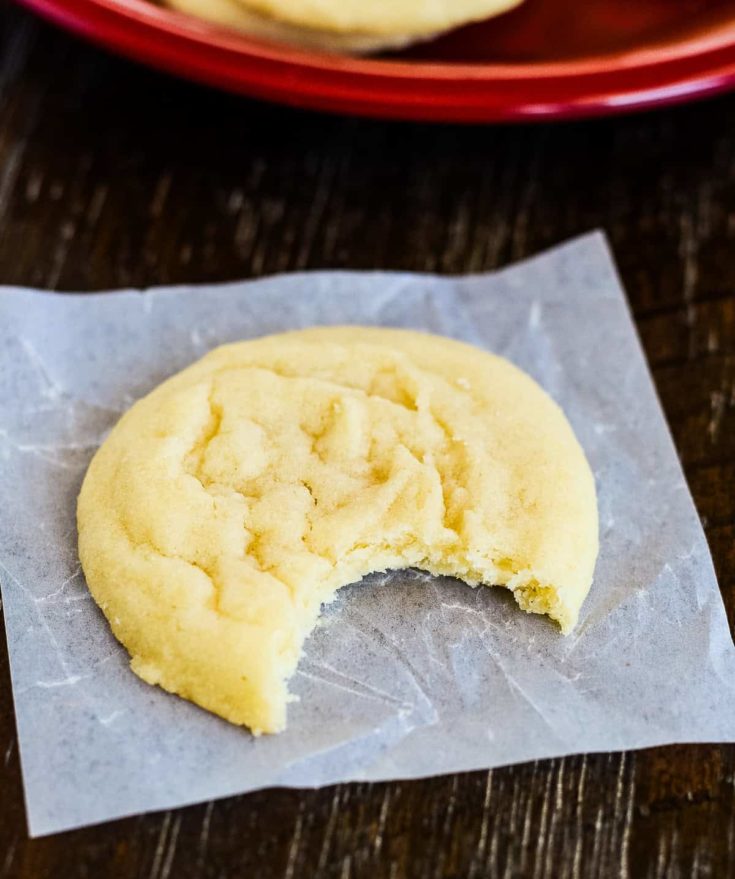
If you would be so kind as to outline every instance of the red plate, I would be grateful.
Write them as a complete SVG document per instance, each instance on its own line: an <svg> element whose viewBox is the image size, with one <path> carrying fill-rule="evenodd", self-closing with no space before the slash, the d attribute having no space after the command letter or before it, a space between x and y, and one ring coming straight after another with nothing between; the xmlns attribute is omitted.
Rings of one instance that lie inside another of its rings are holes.
<svg viewBox="0 0 735 879"><path fill-rule="evenodd" d="M735 5L732 0L528 0L518 9L496 19L462 29L426 45L388 57L360 59L324 55L261 42L156 6L147 0L19 0L27 6L64 27L121 54L184 77L229 90L294 105L373 116L454 121L494 121L599 115L681 101L735 87Z"/></svg>

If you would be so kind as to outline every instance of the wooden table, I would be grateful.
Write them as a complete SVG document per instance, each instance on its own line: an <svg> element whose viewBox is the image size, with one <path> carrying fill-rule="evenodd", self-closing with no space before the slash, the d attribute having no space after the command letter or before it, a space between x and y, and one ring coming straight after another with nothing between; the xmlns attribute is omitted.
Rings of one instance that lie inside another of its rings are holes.
<svg viewBox="0 0 735 879"><path fill-rule="evenodd" d="M735 624L735 96L643 116L573 124L494 128L391 124L334 118L263 105L183 84L112 58L51 29L3 2L0 6L0 282L70 290L236 279L301 268L389 268L456 273L491 269L598 226L611 240L658 388L708 536L731 621ZM735 747L695 746L562 759L410 783L343 785L316 792L268 791L32 841L27 839L6 652L0 648L0 876L30 879L252 877L259 879L447 877L735 877Z"/></svg>

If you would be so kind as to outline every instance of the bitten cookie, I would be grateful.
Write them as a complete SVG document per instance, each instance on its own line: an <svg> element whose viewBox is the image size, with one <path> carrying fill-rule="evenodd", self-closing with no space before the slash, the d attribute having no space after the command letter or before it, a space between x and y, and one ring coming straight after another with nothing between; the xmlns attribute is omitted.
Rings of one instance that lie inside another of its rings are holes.
<svg viewBox="0 0 735 879"><path fill-rule="evenodd" d="M157 388L124 415L90 463L78 502L79 552L89 589L132 658L132 669L141 677L257 733L284 729L289 679L322 608L341 587L372 572L412 567L478 584L505 586L525 611L550 615L566 633L573 627L591 583L598 549L598 524L594 480L582 450L560 408L529 377L503 359L450 339L400 330L340 326L293 332L220 347Z"/></svg>

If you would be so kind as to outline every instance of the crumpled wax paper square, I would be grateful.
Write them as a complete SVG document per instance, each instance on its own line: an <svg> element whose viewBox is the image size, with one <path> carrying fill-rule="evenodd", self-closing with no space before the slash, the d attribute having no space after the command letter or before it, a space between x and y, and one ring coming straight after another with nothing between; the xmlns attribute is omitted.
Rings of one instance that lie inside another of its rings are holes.
<svg viewBox="0 0 735 879"><path fill-rule="evenodd" d="M604 239L595 233L497 273L453 278L391 273L315 272L234 284L85 295L62 295L15 289L0 291L0 573L30 832L41 835L143 811L164 809L270 786L310 787L351 780L405 779L583 752L629 749L664 743L735 740L735 653L702 528L675 453ZM564 408L593 466L599 493L601 548L594 584L574 633L564 638L548 619L521 612L505 589L477 588L411 571L376 575L342 590L308 643L291 687L301 700L291 705L286 733L258 738L140 680L128 670L128 659L86 590L77 558L74 503L89 459L123 410L165 378L221 343L309 325L346 323L410 327L459 338L509 358L532 375Z"/></svg>

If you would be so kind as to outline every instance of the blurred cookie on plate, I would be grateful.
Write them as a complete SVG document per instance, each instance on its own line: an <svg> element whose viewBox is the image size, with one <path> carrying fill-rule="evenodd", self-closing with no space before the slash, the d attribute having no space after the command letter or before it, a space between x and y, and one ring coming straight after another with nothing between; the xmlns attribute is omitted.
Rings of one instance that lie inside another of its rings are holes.
<svg viewBox="0 0 735 879"><path fill-rule="evenodd" d="M413 43L431 39L448 30L498 15L520 5L522 0L405 0L376 0L366 3L361 0L164 0L170 7L185 13L245 32L256 38L285 43L306 49L336 53L363 54L383 50L402 48Z"/></svg>

